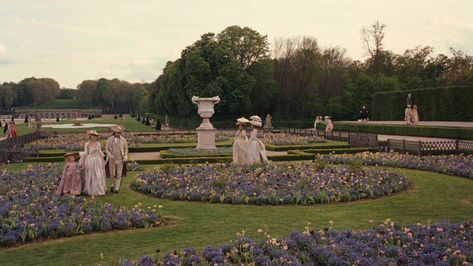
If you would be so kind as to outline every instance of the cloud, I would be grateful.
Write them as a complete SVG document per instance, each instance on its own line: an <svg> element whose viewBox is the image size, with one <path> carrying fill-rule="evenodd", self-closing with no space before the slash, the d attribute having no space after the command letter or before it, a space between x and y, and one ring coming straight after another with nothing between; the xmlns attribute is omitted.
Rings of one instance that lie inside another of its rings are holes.
<svg viewBox="0 0 473 266"><path fill-rule="evenodd" d="M0 61L1 61L5 60L7 52L7 49L5 45L1 43L0 44Z"/></svg>
<svg viewBox="0 0 473 266"><path fill-rule="evenodd" d="M122 67L123 71L125 75L124 79L129 80L135 82L141 82L143 81L150 82L156 79L159 75L167 60L166 58L159 58L153 59L140 59L131 61L127 64Z"/></svg>

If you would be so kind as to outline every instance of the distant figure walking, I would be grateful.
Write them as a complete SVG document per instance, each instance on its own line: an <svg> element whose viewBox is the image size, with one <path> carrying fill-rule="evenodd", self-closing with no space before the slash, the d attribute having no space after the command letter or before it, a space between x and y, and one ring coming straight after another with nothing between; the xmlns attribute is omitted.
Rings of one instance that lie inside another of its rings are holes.
<svg viewBox="0 0 473 266"><path fill-rule="evenodd" d="M411 120L412 124L417 125L419 121L419 116L418 112L417 105L414 105L411 111Z"/></svg>
<svg viewBox="0 0 473 266"><path fill-rule="evenodd" d="M405 110L405 120L407 125L410 125L412 120L412 115L411 106L409 105L408 104Z"/></svg>
<svg viewBox="0 0 473 266"><path fill-rule="evenodd" d="M250 123L253 129L250 134L249 145L248 143L247 162L249 164L260 163L264 164L268 164L268 159L266 155L265 145L262 141L257 138L257 134L258 132L257 128L262 126L262 122L259 116L253 115L255 116L250 117L251 121Z"/></svg>
<svg viewBox="0 0 473 266"><path fill-rule="evenodd" d="M157 119L156 126L156 131L161 131L162 126L160 120L161 119Z"/></svg>
<svg viewBox="0 0 473 266"><path fill-rule="evenodd" d="M317 130L317 124L323 122L322 118L320 117L322 116L316 116L314 123L314 129Z"/></svg>
<svg viewBox="0 0 473 266"><path fill-rule="evenodd" d="M332 120L330 116L325 116L325 120L326 128L325 130L327 135L331 135L333 131L333 124Z"/></svg>
<svg viewBox="0 0 473 266"><path fill-rule="evenodd" d="M361 111L360 112L360 116L361 122L367 122L368 120L368 111L366 107L367 106L363 106Z"/></svg>
<svg viewBox="0 0 473 266"><path fill-rule="evenodd" d="M6 133L6 138L9 139L17 137L16 126L13 116L10 122L8 122L8 127Z"/></svg>
<svg viewBox="0 0 473 266"><path fill-rule="evenodd" d="M247 163L247 154L249 142L248 141L247 134L245 130L245 124L250 122L249 121L249 120L243 117L238 119L236 125L238 126L238 130L234 139L233 148L232 146L233 154L233 164L238 165L246 165Z"/></svg>

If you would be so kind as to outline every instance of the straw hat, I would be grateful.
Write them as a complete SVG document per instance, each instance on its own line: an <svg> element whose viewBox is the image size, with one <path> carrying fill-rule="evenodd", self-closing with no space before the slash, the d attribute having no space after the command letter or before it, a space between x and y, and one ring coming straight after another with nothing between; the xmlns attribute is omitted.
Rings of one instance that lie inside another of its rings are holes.
<svg viewBox="0 0 473 266"><path fill-rule="evenodd" d="M91 130L87 131L88 136L89 135L92 135L99 136L99 133L95 130Z"/></svg>
<svg viewBox="0 0 473 266"><path fill-rule="evenodd" d="M76 153L73 153L72 152L64 154L65 159L66 158L70 156L76 157Z"/></svg>
<svg viewBox="0 0 473 266"><path fill-rule="evenodd" d="M249 120L243 117L239 118L238 117L236 124L237 125L245 125L245 124L250 122Z"/></svg>
<svg viewBox="0 0 473 266"><path fill-rule="evenodd" d="M122 133L123 129L119 126L114 126L111 128L113 132L117 132Z"/></svg>

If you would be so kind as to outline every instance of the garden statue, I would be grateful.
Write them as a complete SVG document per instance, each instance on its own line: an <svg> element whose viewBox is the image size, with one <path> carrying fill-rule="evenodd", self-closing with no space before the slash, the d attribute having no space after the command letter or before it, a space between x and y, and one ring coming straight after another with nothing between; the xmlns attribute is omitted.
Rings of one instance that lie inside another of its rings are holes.
<svg viewBox="0 0 473 266"><path fill-rule="evenodd" d="M266 129L270 129L274 128L272 126L272 118L270 114L268 113L266 116L265 123L263 128Z"/></svg>
<svg viewBox="0 0 473 266"><path fill-rule="evenodd" d="M198 142L197 149L216 149L215 142L215 138L216 130L210 122L209 118L210 119L214 113L214 105L220 102L219 95L211 98L202 98L195 96L192 97L192 102L198 106L198 114L204 119L200 125L196 130L198 134Z"/></svg>
<svg viewBox="0 0 473 266"><path fill-rule="evenodd" d="M169 128L169 121L167 113L165 116L165 124L166 128Z"/></svg>

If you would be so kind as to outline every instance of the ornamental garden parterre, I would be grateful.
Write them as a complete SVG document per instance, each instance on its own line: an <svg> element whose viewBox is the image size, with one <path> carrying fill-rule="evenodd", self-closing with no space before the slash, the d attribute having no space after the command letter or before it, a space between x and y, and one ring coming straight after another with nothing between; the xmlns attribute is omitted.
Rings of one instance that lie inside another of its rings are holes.
<svg viewBox="0 0 473 266"><path fill-rule="evenodd" d="M166 165L155 167L146 167L133 163L133 170L137 170L130 181L130 188L143 195L163 201L170 200L198 204L248 205L258 208L265 208L269 205L292 206L303 205L334 205L393 196L413 189L409 176L395 169L402 168L441 173L472 179L473 175L473 157L464 155L430 156L419 157L414 155L390 153L359 153L354 155L338 154L316 155L312 161L294 162L274 162L268 165L236 166L228 164ZM473 261L473 225L471 221L402 225L389 220L367 230L332 230L333 221L326 226L308 224L305 229L281 236L270 235L271 225L262 225L258 236L247 236L244 231L237 233L236 239L216 245L210 244L203 248L181 246L174 251L150 256L149 252L136 251L139 257L116 257L111 264L116 265L327 265L471 265ZM144 206L140 204L126 207L82 196L58 196L54 195L60 173L60 165L51 164L29 168L20 172L1 170L0 180L0 250L31 243L94 233L128 229L135 230L141 228L168 227L158 212L158 206Z"/></svg>

